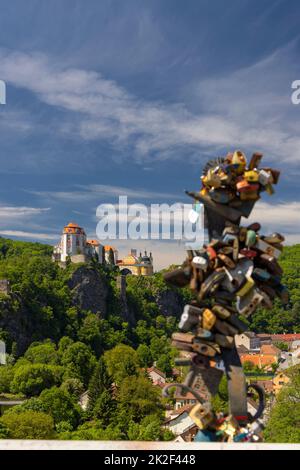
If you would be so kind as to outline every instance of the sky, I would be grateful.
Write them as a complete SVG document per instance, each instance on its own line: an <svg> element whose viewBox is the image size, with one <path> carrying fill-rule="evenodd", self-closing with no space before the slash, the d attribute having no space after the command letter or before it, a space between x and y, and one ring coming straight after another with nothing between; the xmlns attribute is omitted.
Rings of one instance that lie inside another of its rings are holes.
<svg viewBox="0 0 300 470"><path fill-rule="evenodd" d="M6 104L0 106L0 236L53 244L57 243L64 225L72 220L84 227L90 239L95 237L97 205L104 203L117 204L119 195L128 195L128 203L189 203L184 189L199 190L202 168L206 161L240 148L249 156L256 150L264 153L264 165L281 169L281 178L274 197L263 194L250 219L262 221L264 232L278 231L285 234L287 243L300 243L300 206L299 189L300 167L300 105L291 104L292 82L300 79L300 3L295 0L202 0L88 0L0 0L0 79L5 81L7 89ZM185 255L183 242L160 240L117 240L112 243L123 257L130 248L152 250L156 269L182 261Z"/></svg>

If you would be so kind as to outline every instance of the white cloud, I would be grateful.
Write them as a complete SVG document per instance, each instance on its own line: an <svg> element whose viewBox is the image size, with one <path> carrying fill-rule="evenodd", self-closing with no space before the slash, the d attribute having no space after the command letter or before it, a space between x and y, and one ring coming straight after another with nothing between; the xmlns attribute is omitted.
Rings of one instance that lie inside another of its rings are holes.
<svg viewBox="0 0 300 470"><path fill-rule="evenodd" d="M273 204L264 202L258 202L249 220L243 218L243 225L246 225L252 222L257 221L261 223L262 227L261 233L280 232L286 237L286 240L289 244L294 243L300 243L300 202L293 201L291 202L285 202Z"/></svg>
<svg viewBox="0 0 300 470"><path fill-rule="evenodd" d="M29 232L25 231L15 230L0 230L0 235L10 237L24 238L28 238L32 240L45 240L43 241L57 240L59 236L43 233Z"/></svg>
<svg viewBox="0 0 300 470"><path fill-rule="evenodd" d="M77 190L71 191L30 191L31 194L51 200L54 200L66 202L81 202L94 201L100 204L101 202L100 197L109 198L112 203L114 203L118 201L119 196L126 196L133 199L133 198L137 201L141 201L146 199L155 201L163 199L173 201L178 199L179 194L166 193L151 191L147 191L143 189L135 189L124 187L111 185L97 184L93 184L89 185L76 185Z"/></svg>
<svg viewBox="0 0 300 470"><path fill-rule="evenodd" d="M1 206L0 204L0 222L1 222L14 219L19 220L20 218L24 218L31 217L37 215L39 215L50 210L50 208L38 208L22 206Z"/></svg>
<svg viewBox="0 0 300 470"><path fill-rule="evenodd" d="M192 157L196 149L211 149L215 152L224 147L244 146L261 150L270 154L270 159L280 158L296 162L300 159L300 139L294 129L294 121L286 118L295 111L290 101L290 84L286 71L293 45L287 49L280 50L264 60L250 67L233 73L229 76L198 82L192 90L194 105L194 112L189 111L184 104L166 104L159 102L148 102L129 93L115 82L104 78L101 74L91 71L66 68L41 54L28 54L0 51L1 69L2 76L7 82L19 87L25 88L38 95L43 102L72 113L66 120L58 125L61 131L87 140L106 139L116 146L133 149L133 157L139 160L174 158L181 158L181 151L188 146ZM200 111L195 111L198 100Z"/></svg>

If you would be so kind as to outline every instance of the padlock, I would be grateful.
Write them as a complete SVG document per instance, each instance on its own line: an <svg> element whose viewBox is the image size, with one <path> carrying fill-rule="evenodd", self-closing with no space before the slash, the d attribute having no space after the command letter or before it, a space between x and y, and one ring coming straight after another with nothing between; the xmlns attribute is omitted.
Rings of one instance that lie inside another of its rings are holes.
<svg viewBox="0 0 300 470"><path fill-rule="evenodd" d="M225 308L221 305L215 304L212 308L213 313L215 313L219 318L223 319L227 319L231 316L231 312Z"/></svg>
<svg viewBox="0 0 300 470"><path fill-rule="evenodd" d="M187 286L190 281L192 273L191 267L190 266L186 266L166 273L165 272L163 276L166 283L176 287L183 287Z"/></svg>
<svg viewBox="0 0 300 470"><path fill-rule="evenodd" d="M263 269L259 268L255 268L252 275L253 278L258 281L264 282L268 281L271 277L271 274L267 271Z"/></svg>
<svg viewBox="0 0 300 470"><path fill-rule="evenodd" d="M197 353L208 357L213 357L221 352L217 350L217 349L215 344L210 342L206 342L206 340L198 339L200 338L195 338L192 344L192 350Z"/></svg>
<svg viewBox="0 0 300 470"><path fill-rule="evenodd" d="M260 197L257 191L245 191L240 193L240 197L241 201L257 201Z"/></svg>
<svg viewBox="0 0 300 470"><path fill-rule="evenodd" d="M202 328L206 330L211 330L214 325L216 321L216 315L209 309L205 309L202 314Z"/></svg>
<svg viewBox="0 0 300 470"><path fill-rule="evenodd" d="M285 237L282 235L278 233L273 233L272 235L261 237L266 243L274 245L283 243L285 241Z"/></svg>
<svg viewBox="0 0 300 470"><path fill-rule="evenodd" d="M249 248L255 245L257 241L257 235L255 231L253 230L247 230L246 240L245 243L248 248Z"/></svg>
<svg viewBox="0 0 300 470"><path fill-rule="evenodd" d="M245 242L247 234L247 228L243 227L241 227L239 231L239 241L243 243L244 242Z"/></svg>
<svg viewBox="0 0 300 470"><path fill-rule="evenodd" d="M200 322L201 316L203 309L190 305L185 305L179 324L179 329L186 332L197 326L198 326L199 322Z"/></svg>
<svg viewBox="0 0 300 470"><path fill-rule="evenodd" d="M214 248L210 245L208 245L206 249L207 252L210 260L214 260L217 256L217 254Z"/></svg>
<svg viewBox="0 0 300 470"><path fill-rule="evenodd" d="M254 170L249 170L244 172L244 178L245 178L247 182L253 183L257 183L259 180L259 175L258 171Z"/></svg>
<svg viewBox="0 0 300 470"><path fill-rule="evenodd" d="M215 334L215 339L216 343L223 347L227 349L231 349L235 346L234 337L230 336L227 335L227 336L217 333L219 334Z"/></svg>
<svg viewBox="0 0 300 470"><path fill-rule="evenodd" d="M243 173L245 169L247 164L247 160L245 154L239 150L238 150L233 153L233 155L230 164L234 166L237 173L237 174L241 174Z"/></svg>
<svg viewBox="0 0 300 470"><path fill-rule="evenodd" d="M199 327L196 332L196 338L203 339L208 341L213 340L214 337L211 331L203 329L204 328Z"/></svg>
<svg viewBox="0 0 300 470"><path fill-rule="evenodd" d="M257 192L259 189L259 185L257 184L252 184L248 182L244 179L243 179L236 184L236 188L239 193L248 192Z"/></svg>
<svg viewBox="0 0 300 470"><path fill-rule="evenodd" d="M258 238L254 248L270 256L277 258L279 258L281 254L281 251L277 249L272 245L266 242L260 238Z"/></svg>
<svg viewBox="0 0 300 470"><path fill-rule="evenodd" d="M245 282L245 278L246 274L251 275L251 274L253 270L254 266L252 261L246 258L243 258L239 259L237 264L234 269L226 271L227 277L225 277L222 283L222 287L223 286L225 285L228 289L228 281L230 281L235 291Z"/></svg>
<svg viewBox="0 0 300 470"><path fill-rule="evenodd" d="M198 427L201 430L207 428L212 421L214 420L214 416L209 405L207 403L205 404L198 403L190 410L189 415L190 417Z"/></svg>
<svg viewBox="0 0 300 470"><path fill-rule="evenodd" d="M180 341L172 340L171 342L171 346L181 351L193 352L194 350L191 343L188 343Z"/></svg>
<svg viewBox="0 0 300 470"><path fill-rule="evenodd" d="M221 248L218 251L219 254L232 255L233 253L233 247L229 246L225 246ZM222 264L221 262L220 267Z"/></svg>
<svg viewBox="0 0 300 470"><path fill-rule="evenodd" d="M238 261L239 253L239 239L237 236L233 242L233 251L232 255L233 257L233 261L236 263Z"/></svg>
<svg viewBox="0 0 300 470"><path fill-rule="evenodd" d="M208 266L208 259L203 257L204 256L195 256L192 261L193 266L194 266L199 269L206 270Z"/></svg>
<svg viewBox="0 0 300 470"><path fill-rule="evenodd" d="M261 185L265 186L273 183L273 177L271 172L267 171L262 169L262 170L259 171L259 178L258 180Z"/></svg>
<svg viewBox="0 0 300 470"><path fill-rule="evenodd" d="M226 275L226 276L222 282L221 285L222 288L232 293L236 291L237 289L236 283L232 275L229 270L225 269Z"/></svg>
<svg viewBox="0 0 300 470"><path fill-rule="evenodd" d="M228 234L233 235L238 235L239 233L239 226L231 224L227 225L226 223L226 226L223 231L222 234L223 237Z"/></svg>
<svg viewBox="0 0 300 470"><path fill-rule="evenodd" d="M270 172L271 172L273 179L273 184L278 184L279 179L280 175L280 171L278 170L276 170L272 168L263 168L265 171Z"/></svg>
<svg viewBox="0 0 300 470"><path fill-rule="evenodd" d="M221 184L221 180L220 176L211 169L207 171L205 184L206 185L210 187L216 188L220 188Z"/></svg>
<svg viewBox="0 0 300 470"><path fill-rule="evenodd" d="M265 267L271 274L282 276L283 272L282 268L274 257L264 253L258 257L257 263L261 266Z"/></svg>
<svg viewBox="0 0 300 470"><path fill-rule="evenodd" d="M241 297L237 297L236 305L237 309L238 312L246 317L247 317L253 313L256 309L262 302L263 301L263 297L260 291L256 288L252 288L245 296Z"/></svg>
<svg viewBox="0 0 300 470"><path fill-rule="evenodd" d="M214 328L220 333L226 336L235 336L237 333L238 335L238 330L227 322L217 319L215 323Z"/></svg>
<svg viewBox="0 0 300 470"><path fill-rule="evenodd" d="M253 170L254 168L258 168L259 165L263 156L263 154L257 152L253 154L248 167L249 167L249 170Z"/></svg>
<svg viewBox="0 0 300 470"><path fill-rule="evenodd" d="M240 334L248 330L249 326L241 320L240 320L236 314L233 314L228 318L228 322L234 326L238 331Z"/></svg>
<svg viewBox="0 0 300 470"><path fill-rule="evenodd" d="M249 249L245 248L244 248L240 250L240 254L250 259L252 259L256 257L258 253L254 250Z"/></svg>
<svg viewBox="0 0 300 470"><path fill-rule="evenodd" d="M234 197L234 193L228 189L221 189L223 188L215 189L214 188L210 190L209 193L210 196L213 201L219 204L228 204Z"/></svg>
<svg viewBox="0 0 300 470"><path fill-rule="evenodd" d="M215 301L219 304L220 304L226 307L227 308L229 303L232 303L235 299L235 293L233 293L223 290L217 290L214 294Z"/></svg>
<svg viewBox="0 0 300 470"><path fill-rule="evenodd" d="M249 292L254 287L255 283L253 279L249 275L246 282L238 292L236 292L236 296L241 297L242 297L246 296Z"/></svg>
<svg viewBox="0 0 300 470"><path fill-rule="evenodd" d="M273 195L275 191L272 185L270 184L265 185L264 187L266 191L269 195Z"/></svg>
<svg viewBox="0 0 300 470"><path fill-rule="evenodd" d="M219 285L226 275L227 274L223 271L215 271L210 275L208 276L201 286L199 297L200 300L203 299L210 293Z"/></svg>
<svg viewBox="0 0 300 470"><path fill-rule="evenodd" d="M191 366L192 364L192 360L188 358L183 358L179 357L181 358L175 358L174 360L175 366L185 367L187 366Z"/></svg>
<svg viewBox="0 0 300 470"><path fill-rule="evenodd" d="M228 234L223 235L222 242L225 243L231 244L232 243L233 245L234 240L238 239L236 235L227 233Z"/></svg>
<svg viewBox="0 0 300 470"><path fill-rule="evenodd" d="M261 224L257 222L250 224L247 228L247 230L251 230L257 232L259 232L261 229Z"/></svg>
<svg viewBox="0 0 300 470"><path fill-rule="evenodd" d="M225 265L227 267L230 269L234 269L236 265L236 263L228 256L221 253L220 254L219 252L218 257Z"/></svg>
<svg viewBox="0 0 300 470"><path fill-rule="evenodd" d="M172 334L172 340L179 342L183 342L192 344L195 337L195 335L187 333L179 333L177 332Z"/></svg>

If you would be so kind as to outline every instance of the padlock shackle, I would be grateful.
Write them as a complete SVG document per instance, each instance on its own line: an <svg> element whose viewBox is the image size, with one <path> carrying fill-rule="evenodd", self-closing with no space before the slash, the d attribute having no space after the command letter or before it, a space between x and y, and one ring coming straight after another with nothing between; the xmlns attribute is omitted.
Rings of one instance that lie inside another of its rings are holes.
<svg viewBox="0 0 300 470"><path fill-rule="evenodd" d="M263 388L257 384L251 384L247 385L247 396L250 396L249 389L254 389L258 394L259 401L259 405L257 411L253 416L249 413L248 412L249 417L249 421L252 423L261 417L263 413L265 406L265 393Z"/></svg>
<svg viewBox="0 0 300 470"><path fill-rule="evenodd" d="M188 392L190 392L200 404L204 404L205 402L205 400L194 390L190 387L182 383L172 383L167 385L163 388L162 393L163 397L168 398L170 398L169 391L169 389L174 387L179 388L183 391L184 395L185 394Z"/></svg>

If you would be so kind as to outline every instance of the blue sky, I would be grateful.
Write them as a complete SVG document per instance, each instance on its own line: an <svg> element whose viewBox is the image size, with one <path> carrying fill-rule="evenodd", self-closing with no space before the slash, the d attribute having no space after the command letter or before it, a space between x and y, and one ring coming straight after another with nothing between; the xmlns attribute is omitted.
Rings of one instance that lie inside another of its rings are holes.
<svg viewBox="0 0 300 470"><path fill-rule="evenodd" d="M257 150L264 152L264 164L282 169L281 180L272 198L264 194L253 215L254 219L263 220L265 231L275 230L284 232L289 243L299 242L300 220L299 180L300 176L300 106L291 104L291 82L300 78L300 39L299 34L300 4L295 0L231 0L227 2L220 0L125 0L88 0L0 0L0 78L7 83L7 104L0 107L0 176L0 234L22 239L55 243L64 224L73 219L84 226L89 236L95 236L95 211L98 204L105 202L117 202L117 194L128 194L130 202L188 202L183 193L185 188L198 189L202 164L210 158L241 147L248 155ZM184 247L178 243L138 241L125 245L122 241L114 243L123 255L132 244L138 248L152 248L157 269L173 261L179 262L184 257Z"/></svg>

